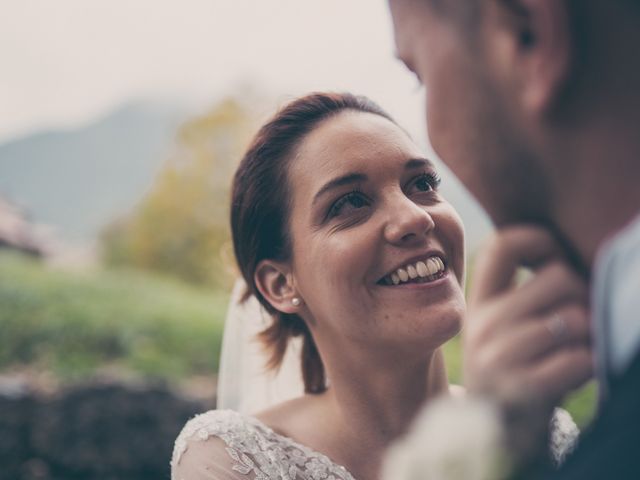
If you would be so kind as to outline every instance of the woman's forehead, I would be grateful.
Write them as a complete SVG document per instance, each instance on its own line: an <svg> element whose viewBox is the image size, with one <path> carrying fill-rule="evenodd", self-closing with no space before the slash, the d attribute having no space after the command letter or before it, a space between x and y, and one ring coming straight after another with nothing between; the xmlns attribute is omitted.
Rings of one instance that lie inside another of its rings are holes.
<svg viewBox="0 0 640 480"><path fill-rule="evenodd" d="M404 131L392 122L378 115L359 112L345 112L327 120L310 132L299 147L291 168L292 177L297 181L307 177L318 180L355 170L364 172L397 165L402 166L407 159L421 156L420 151Z"/></svg>

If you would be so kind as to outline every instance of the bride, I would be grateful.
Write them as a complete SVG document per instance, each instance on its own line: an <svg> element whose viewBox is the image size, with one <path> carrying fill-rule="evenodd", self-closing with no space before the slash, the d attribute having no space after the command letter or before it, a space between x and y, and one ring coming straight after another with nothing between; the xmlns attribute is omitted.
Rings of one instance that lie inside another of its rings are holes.
<svg viewBox="0 0 640 480"><path fill-rule="evenodd" d="M236 259L248 288L245 298L255 297L270 314L269 325L258 337L270 355L269 367L277 370L293 337L301 340L300 366L305 394L250 416L228 410L210 411L191 420L177 439L172 464L173 480L314 479L378 479L384 451L405 431L422 405L435 397L452 394L440 347L460 331L465 310L463 291L464 264L463 225L455 210L439 193L440 178L433 165L388 114L370 100L349 94L311 94L290 103L261 128L240 164L233 182L231 220ZM572 431L576 428L570 421L560 429ZM563 444L551 453L557 456L568 446Z"/></svg>

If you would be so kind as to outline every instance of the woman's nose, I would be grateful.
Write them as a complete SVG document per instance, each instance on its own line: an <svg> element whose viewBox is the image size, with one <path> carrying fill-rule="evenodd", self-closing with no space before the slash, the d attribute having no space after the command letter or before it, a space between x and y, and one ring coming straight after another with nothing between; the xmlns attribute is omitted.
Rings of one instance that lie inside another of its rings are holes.
<svg viewBox="0 0 640 480"><path fill-rule="evenodd" d="M422 206L415 203L405 196L402 201L389 206L388 220L385 229L385 236L390 243L401 245L411 244L424 241L427 235L435 226L434 220L426 209Z"/></svg>

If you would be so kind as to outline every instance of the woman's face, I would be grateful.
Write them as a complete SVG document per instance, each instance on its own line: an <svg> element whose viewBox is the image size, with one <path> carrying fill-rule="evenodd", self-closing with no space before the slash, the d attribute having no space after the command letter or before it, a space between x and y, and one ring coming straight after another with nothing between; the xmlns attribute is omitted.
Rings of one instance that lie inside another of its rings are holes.
<svg viewBox="0 0 640 480"><path fill-rule="evenodd" d="M399 345L405 348L412 344L435 349L459 331L464 308L462 285L464 260L462 223L455 210L436 190L439 178L433 166L400 128L382 117L367 113L346 111L322 123L305 138L291 163L289 177L292 193L290 220L293 253L291 267L295 287L305 302L301 313L315 334L338 344L357 342L362 345Z"/></svg>

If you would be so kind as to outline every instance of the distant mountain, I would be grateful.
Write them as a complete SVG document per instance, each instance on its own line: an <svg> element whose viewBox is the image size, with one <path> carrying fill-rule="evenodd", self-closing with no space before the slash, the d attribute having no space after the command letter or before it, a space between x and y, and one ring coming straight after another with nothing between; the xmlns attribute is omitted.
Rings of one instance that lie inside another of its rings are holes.
<svg viewBox="0 0 640 480"><path fill-rule="evenodd" d="M0 145L0 192L27 210L34 221L54 226L61 238L74 241L91 240L108 221L132 208L152 183L154 176L169 154L176 130L183 116L178 108L160 106L151 103L135 102L124 105L97 121L81 128L37 133Z"/></svg>

